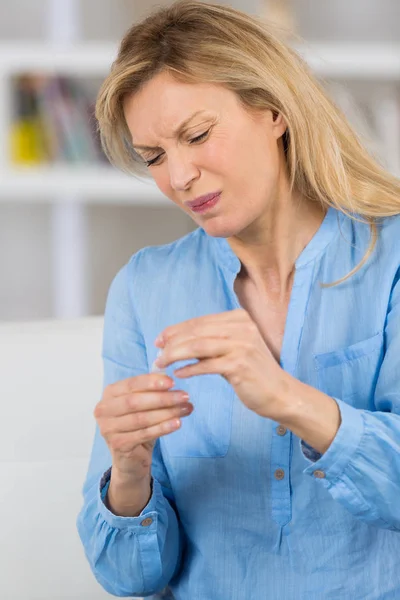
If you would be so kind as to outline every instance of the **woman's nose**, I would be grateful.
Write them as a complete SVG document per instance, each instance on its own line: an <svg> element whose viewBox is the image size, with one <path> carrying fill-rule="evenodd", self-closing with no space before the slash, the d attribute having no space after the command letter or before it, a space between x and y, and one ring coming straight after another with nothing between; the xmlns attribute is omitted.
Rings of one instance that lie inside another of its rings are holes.
<svg viewBox="0 0 400 600"><path fill-rule="evenodd" d="M199 169L189 160L181 154L179 156L169 157L168 162L170 177L170 182L171 186L174 190L179 191L188 189L193 181L199 177Z"/></svg>

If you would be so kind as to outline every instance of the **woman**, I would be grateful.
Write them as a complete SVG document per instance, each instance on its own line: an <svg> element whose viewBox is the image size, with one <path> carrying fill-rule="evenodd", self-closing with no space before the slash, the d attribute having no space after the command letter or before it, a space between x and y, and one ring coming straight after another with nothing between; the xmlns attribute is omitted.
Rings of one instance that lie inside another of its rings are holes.
<svg viewBox="0 0 400 600"><path fill-rule="evenodd" d="M104 330L104 395L94 411L98 426L77 525L93 573L106 590L118 596L148 596L167 588L177 600L308 599L380 600L400 597L400 415L400 245L400 184L367 154L342 115L294 52L280 42L265 24L230 8L190 0L159 9L126 33L117 58L99 94L97 112L104 148L112 161L130 173L151 176L163 193L198 224L197 230L171 244L141 249L116 275L107 299ZM158 372L148 373L158 354Z"/></svg>

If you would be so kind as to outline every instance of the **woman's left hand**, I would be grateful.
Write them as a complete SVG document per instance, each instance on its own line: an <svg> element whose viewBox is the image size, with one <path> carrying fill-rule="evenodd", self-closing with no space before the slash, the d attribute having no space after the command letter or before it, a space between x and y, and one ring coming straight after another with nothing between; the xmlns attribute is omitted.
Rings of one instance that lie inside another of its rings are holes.
<svg viewBox="0 0 400 600"><path fill-rule="evenodd" d="M263 339L257 326L245 309L237 309L230 311L191 319L166 328L156 340L155 345L164 350L156 362L157 367L164 368L177 361L194 359L198 359L197 363L178 369L173 373L178 377L185 378L203 374L220 374L231 384L240 400L251 410L262 416L278 421L284 405L284 393L288 386L289 374L284 371L276 361Z"/></svg>

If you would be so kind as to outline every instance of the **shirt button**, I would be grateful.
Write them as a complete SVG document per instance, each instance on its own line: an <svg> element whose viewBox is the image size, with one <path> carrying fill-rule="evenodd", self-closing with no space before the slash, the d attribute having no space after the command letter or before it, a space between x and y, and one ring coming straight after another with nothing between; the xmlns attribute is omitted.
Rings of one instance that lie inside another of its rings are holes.
<svg viewBox="0 0 400 600"><path fill-rule="evenodd" d="M276 469L274 475L277 480L282 480L284 478L285 474L284 470L282 469Z"/></svg>
<svg viewBox="0 0 400 600"><path fill-rule="evenodd" d="M321 470L315 470L313 473L316 478L325 478L325 472Z"/></svg>
<svg viewBox="0 0 400 600"><path fill-rule="evenodd" d="M287 428L281 425L279 425L276 429L277 434L281 436L284 436L286 434L287 430Z"/></svg>
<svg viewBox="0 0 400 600"><path fill-rule="evenodd" d="M153 521L153 519L151 518L147 518L143 520L140 524L143 526L149 526Z"/></svg>

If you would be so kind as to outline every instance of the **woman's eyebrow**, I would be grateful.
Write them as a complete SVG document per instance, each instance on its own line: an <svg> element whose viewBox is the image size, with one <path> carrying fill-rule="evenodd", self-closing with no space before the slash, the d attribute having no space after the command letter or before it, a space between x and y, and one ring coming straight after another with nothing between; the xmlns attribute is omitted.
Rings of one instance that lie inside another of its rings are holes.
<svg viewBox="0 0 400 600"><path fill-rule="evenodd" d="M193 119L200 114L204 113L206 111L202 110L198 110L189 117L182 122L173 132L173 137L181 135L191 120ZM134 149L149 150L157 150L161 149L158 145L158 147L135 144L132 144L132 145Z"/></svg>

